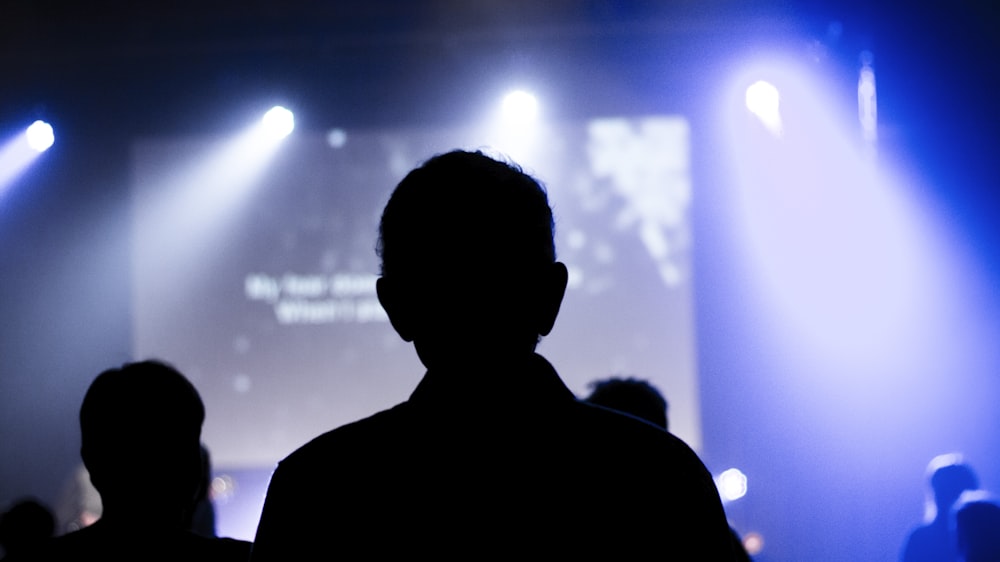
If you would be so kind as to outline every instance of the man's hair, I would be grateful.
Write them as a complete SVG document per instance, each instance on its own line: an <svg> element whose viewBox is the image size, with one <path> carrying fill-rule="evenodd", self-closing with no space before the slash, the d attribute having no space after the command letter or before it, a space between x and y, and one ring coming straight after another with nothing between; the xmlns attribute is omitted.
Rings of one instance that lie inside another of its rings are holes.
<svg viewBox="0 0 1000 562"><path fill-rule="evenodd" d="M668 429L667 411L668 403L659 390L648 381L631 377L623 378L617 376L593 381L589 385L593 392L584 400L589 403L598 405L635 416L650 422L664 429Z"/></svg>
<svg viewBox="0 0 1000 562"><path fill-rule="evenodd" d="M457 150L433 157L407 175L398 185L388 201L380 220L377 253L381 260L381 271L384 276L410 275L428 268L462 268L471 261L529 269L555 261L553 216L544 187L515 164L494 159L482 153Z"/></svg>
<svg viewBox="0 0 1000 562"><path fill-rule="evenodd" d="M964 491L977 489L979 484L977 475L970 465L965 462L961 454L957 453L948 453L934 457L930 462L927 469L927 473L931 491L925 509L925 518L929 521L940 515L946 515L951 506Z"/></svg>
<svg viewBox="0 0 1000 562"><path fill-rule="evenodd" d="M174 367L160 361L142 361L107 370L97 376L87 391L80 410L82 446L94 460L104 463L121 456L133 455L159 447L169 451L173 443L200 443L200 434L205 415L204 405L195 387Z"/></svg>
<svg viewBox="0 0 1000 562"><path fill-rule="evenodd" d="M959 456L952 460L933 468L930 477L930 484L935 493L949 502L954 502L965 490L975 490L978 486L978 479L971 466L963 462Z"/></svg>
<svg viewBox="0 0 1000 562"><path fill-rule="evenodd" d="M992 561L1000 559L1000 506L994 497L982 490L964 492L954 506L954 521L957 543L963 559L969 562Z"/></svg>

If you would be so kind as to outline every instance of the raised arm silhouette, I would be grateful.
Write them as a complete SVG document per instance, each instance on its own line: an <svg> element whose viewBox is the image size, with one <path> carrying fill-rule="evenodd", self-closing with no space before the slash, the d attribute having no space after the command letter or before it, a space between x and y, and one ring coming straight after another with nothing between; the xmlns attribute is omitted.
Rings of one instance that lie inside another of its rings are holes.
<svg viewBox="0 0 1000 562"><path fill-rule="evenodd" d="M553 217L545 189L517 166L476 152L454 151L432 158L401 180L383 211L377 248L382 262L377 294L399 336L412 343L427 372L407 402L321 435L280 462L272 478L253 551L253 561L379 558L394 556L473 559L488 556L546 557L604 553L623 559L654 554L677 560L731 560L729 529L713 481L696 455L678 439L648 423L576 400L546 359L534 352L539 340L553 329L567 285L567 268L556 260Z"/></svg>

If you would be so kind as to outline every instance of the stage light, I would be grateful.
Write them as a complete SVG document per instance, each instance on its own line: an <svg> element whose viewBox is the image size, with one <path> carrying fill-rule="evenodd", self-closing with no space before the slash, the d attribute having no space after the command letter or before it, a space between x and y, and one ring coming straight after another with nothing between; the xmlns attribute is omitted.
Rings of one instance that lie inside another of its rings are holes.
<svg viewBox="0 0 1000 562"><path fill-rule="evenodd" d="M780 96L776 87L768 82L760 80L747 87L745 100L747 109L758 117L765 126L775 134L781 134Z"/></svg>
<svg viewBox="0 0 1000 562"><path fill-rule="evenodd" d="M875 74L873 66L873 55L867 51L862 54L862 68L859 73L858 92L858 100L859 118L862 128L863 139L872 147L877 139L877 100Z"/></svg>
<svg viewBox="0 0 1000 562"><path fill-rule="evenodd" d="M232 498L236 490L235 480L227 474L223 474L212 479L210 486L213 500L220 502L225 502Z"/></svg>
<svg viewBox="0 0 1000 562"><path fill-rule="evenodd" d="M538 114L538 102L535 96L523 90L516 90L509 93L504 97L502 106L505 117L517 123L528 123L534 121Z"/></svg>
<svg viewBox="0 0 1000 562"><path fill-rule="evenodd" d="M50 125L40 120L35 122L21 132L6 140L0 147L0 196L2 196L42 153L54 143L54 134Z"/></svg>
<svg viewBox="0 0 1000 562"><path fill-rule="evenodd" d="M159 149L159 143L151 141L138 143L136 147L137 161L146 153L156 155L164 160L156 160L152 170L169 170L168 174L150 173L136 175L134 188L137 199L143 201L136 215L136 235L144 238L151 248L155 248L155 257L191 269L176 273L181 278L197 278L205 260L220 250L214 245L228 243L227 234L254 196L266 185L262 178L268 166L284 144L278 134L281 130L285 136L290 130L290 113L272 110L266 119L256 119L245 129L229 137L193 140L170 151ZM150 267L143 257L136 260L136 268ZM236 381L236 391L247 386L242 382Z"/></svg>
<svg viewBox="0 0 1000 562"><path fill-rule="evenodd" d="M743 545L749 555L755 556L761 553L764 547L764 538L760 533L754 532L749 532L743 538Z"/></svg>
<svg viewBox="0 0 1000 562"><path fill-rule="evenodd" d="M482 144L516 161L530 161L534 159L541 148L540 141L545 135L546 125L540 117L538 99L526 90L511 90L503 96L498 103L492 106L487 118L483 122L484 129L480 136Z"/></svg>
<svg viewBox="0 0 1000 562"><path fill-rule="evenodd" d="M289 110L281 106L275 106L268 111L264 116L262 121L267 135L276 140L282 139L289 135L294 129L295 124L294 119L294 114Z"/></svg>
<svg viewBox="0 0 1000 562"><path fill-rule="evenodd" d="M54 133L51 125L41 120L37 120L27 128L26 133L27 142L32 149L40 153L51 147L54 143Z"/></svg>
<svg viewBox="0 0 1000 562"><path fill-rule="evenodd" d="M347 133L344 129L338 128L334 128L329 131L327 135L327 142L330 147L335 148L342 148L346 143L348 139Z"/></svg>
<svg viewBox="0 0 1000 562"><path fill-rule="evenodd" d="M720 474L716 481L716 483L723 501L734 501L743 497L747 491L747 477L739 469L731 468Z"/></svg>
<svg viewBox="0 0 1000 562"><path fill-rule="evenodd" d="M746 104L748 109L753 113L758 114L775 114L778 110L780 97L777 88L771 84L765 81L759 80L747 88L746 95Z"/></svg>

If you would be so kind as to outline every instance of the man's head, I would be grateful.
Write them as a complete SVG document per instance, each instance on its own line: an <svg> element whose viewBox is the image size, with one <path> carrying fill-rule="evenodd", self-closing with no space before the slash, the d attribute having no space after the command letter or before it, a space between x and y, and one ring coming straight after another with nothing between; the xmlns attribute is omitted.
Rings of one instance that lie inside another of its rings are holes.
<svg viewBox="0 0 1000 562"><path fill-rule="evenodd" d="M647 381L631 377L625 378L611 377L594 381L589 385L593 391L584 401L638 417L666 430L668 429L668 420L667 416L668 404L661 392L657 388Z"/></svg>
<svg viewBox="0 0 1000 562"><path fill-rule="evenodd" d="M943 513L947 513L964 491L978 489L978 479L971 466L964 462L960 454L953 453L936 456L929 464L928 469L929 478L936 505Z"/></svg>
<svg viewBox="0 0 1000 562"><path fill-rule="evenodd" d="M185 377L171 366L156 361L144 361L105 371L98 375L86 393L80 412L82 445L81 453L94 485L101 495L106 514L143 509L172 520L191 507L198 488L201 467L200 436L205 414L204 405L196 389Z"/></svg>
<svg viewBox="0 0 1000 562"><path fill-rule="evenodd" d="M377 252L381 259L382 276L378 285L379 297L397 331L406 341L413 341L425 365L443 365L442 361L458 360L490 354L506 355L532 351L539 337L551 331L565 289L567 269L555 260L552 213L544 188L515 165L497 161L479 152L456 151L436 156L408 174L395 189L382 215Z"/></svg>
<svg viewBox="0 0 1000 562"><path fill-rule="evenodd" d="M994 561L1000 560L1000 506L991 495L983 491L965 491L954 506L954 526L958 550L966 562Z"/></svg>

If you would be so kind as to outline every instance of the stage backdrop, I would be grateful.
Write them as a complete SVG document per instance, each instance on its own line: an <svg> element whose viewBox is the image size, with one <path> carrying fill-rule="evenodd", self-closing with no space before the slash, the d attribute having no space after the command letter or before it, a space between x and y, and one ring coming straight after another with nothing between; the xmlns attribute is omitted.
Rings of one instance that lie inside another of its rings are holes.
<svg viewBox="0 0 1000 562"><path fill-rule="evenodd" d="M558 257L571 271L570 287L556 328L537 348L554 364L573 392L583 396L591 380L615 374L648 378L667 395L672 430L697 450L701 442L693 311L690 213L692 194L688 121L674 115L518 126L504 131L495 125L450 129L296 131L267 155L240 138L146 138L133 146L134 220L134 351L137 358L161 358L178 366L201 391L208 413L203 436L218 469L267 468L315 435L405 401L424 371L413 350L395 334L374 295L378 269L375 247L378 217L394 185L411 169L431 156L454 148L477 149L512 158L546 184L556 217Z"/></svg>

